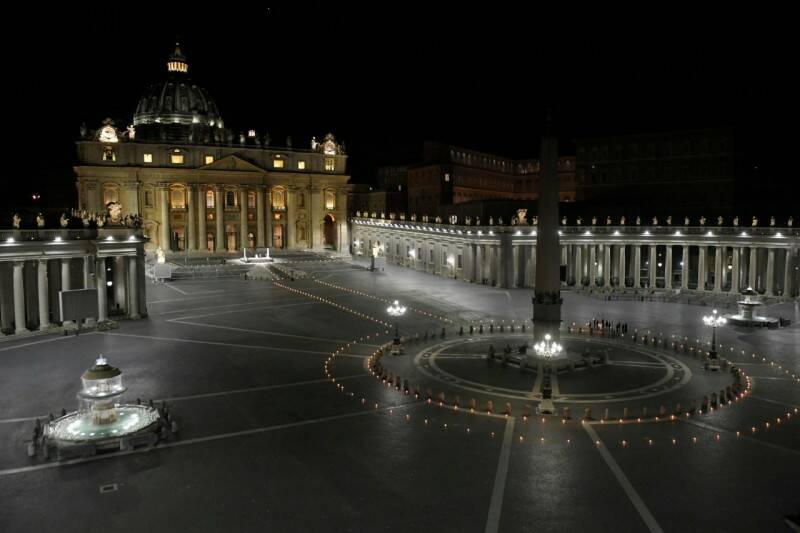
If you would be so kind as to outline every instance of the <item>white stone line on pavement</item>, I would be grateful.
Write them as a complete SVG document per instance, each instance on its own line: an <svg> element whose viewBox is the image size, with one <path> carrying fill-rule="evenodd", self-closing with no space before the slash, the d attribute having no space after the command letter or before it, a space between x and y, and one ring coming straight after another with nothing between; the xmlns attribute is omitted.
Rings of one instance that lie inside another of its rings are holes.
<svg viewBox="0 0 800 533"><path fill-rule="evenodd" d="M153 304L168 303L179 303L197 300L207 300L216 298L220 295L230 296L242 294L251 295L255 293L280 290L275 287L263 287L261 288L253 288L252 290L242 291L219 290L193 293L199 296L192 296L194 297L153 300L146 300L147 305Z"/></svg>
<svg viewBox="0 0 800 533"><path fill-rule="evenodd" d="M495 533L498 531L500 520L508 471L510 461L511 447L515 422L515 417L509 417L506 422L503 440L498 461L498 465L494 482L485 531L485 533Z"/></svg>
<svg viewBox="0 0 800 533"><path fill-rule="evenodd" d="M190 310L195 311L224 308L241 307L256 305L261 305L269 303L281 303L297 301L293 299L279 299L275 300L260 300L230 304L216 305L212 306L194 307ZM188 309L182 308L183 309L178 309L156 313L149 313L149 316L161 316L182 313L186 313Z"/></svg>
<svg viewBox="0 0 800 533"><path fill-rule="evenodd" d="M268 390L279 389L330 382L329 378L322 378L320 379L294 382L241 389L213 392L167 398L160 398L152 400L155 402L172 402L214 397L264 391ZM41 416L4 419L0 419L0 424L23 422L33 421L37 419L47 419L48 415L39 415ZM336 378L337 381L347 380L368 377L368 374L356 374Z"/></svg>
<svg viewBox="0 0 800 533"><path fill-rule="evenodd" d="M760 376L752 376L754 375L748 373L748 377L750 377L752 381L753 380L762 380L785 381L796 381L795 378L787 377L782 377Z"/></svg>
<svg viewBox="0 0 800 533"><path fill-rule="evenodd" d="M164 283L163 286L167 287L179 293L184 295L188 295L188 293L168 283Z"/></svg>
<svg viewBox="0 0 800 533"><path fill-rule="evenodd" d="M658 523L627 477L604 444L594 429L591 424L581 424L591 439L593 443L628 497L649 530L654 533L663 533L663 530Z"/></svg>
<svg viewBox="0 0 800 533"><path fill-rule="evenodd" d="M166 321L167 322L192 326L207 328L212 328L230 330L264 335L303 339L306 340L314 340L339 344L347 344L349 341L338 339L313 337L305 335L299 335L257 330L227 326L216 325L204 323L185 321L178 319L171 319ZM378 345L366 344L360 343L360 345L370 347L379 347Z"/></svg>
<svg viewBox="0 0 800 533"><path fill-rule="evenodd" d="M128 455L146 453L163 449L174 448L196 444L270 432L284 429L288 429L326 422L351 418L383 412L392 409L401 409L417 403L410 403L332 416L282 424L273 426L267 426L234 432L225 433L159 444L153 447L145 447L132 450L116 452L63 461L57 461L30 466L0 470L0 477L55 468L68 465L78 464L119 457Z"/></svg>
<svg viewBox="0 0 800 533"><path fill-rule="evenodd" d="M659 362L621 361L609 360L607 364L611 366L643 367L664 368L667 363Z"/></svg>
<svg viewBox="0 0 800 533"><path fill-rule="evenodd" d="M130 337L162 341L192 343L225 346L240 348L284 352L302 353L329 356L331 352L325 351L319 351L274 347L262 345L252 345L229 343L214 341L207 341L191 339L152 336L133 334L101 332L104 335ZM348 357L361 359L365 359L369 356L364 355L339 353L336 357Z"/></svg>
<svg viewBox="0 0 800 533"><path fill-rule="evenodd" d="M762 401L791 408L795 408L800 409L800 405L797 405L779 401L778 400L770 399L760 396L749 394L748 398L756 399Z"/></svg>
<svg viewBox="0 0 800 533"><path fill-rule="evenodd" d="M560 396L560 391L557 372L550 373L551 381L551 391L553 396L556 397Z"/></svg>
<svg viewBox="0 0 800 533"><path fill-rule="evenodd" d="M543 381L543 374L544 374L543 370L544 366L540 361L537 366L537 371L535 381L531 392L533 395L540 394Z"/></svg>
<svg viewBox="0 0 800 533"><path fill-rule="evenodd" d="M50 337L46 339L10 346L0 348L0 352L7 351L28 346L51 342L67 339L75 338L77 336L71 336L60 335L56 336ZM86 335L93 333L94 332L87 332L83 334Z"/></svg>
<svg viewBox="0 0 800 533"><path fill-rule="evenodd" d="M688 424L710 431L731 435L740 440L745 440L759 444L772 449L781 451L800 456L800 450L789 448L762 440L745 434L736 435L736 432L731 430L692 420L679 418L681 422Z"/></svg>
<svg viewBox="0 0 800 533"><path fill-rule="evenodd" d="M183 316L164 320L167 322L175 322L190 319L200 318L238 313L250 311L263 310L277 308L282 308L300 306L313 305L317 302L299 302L295 301L295 303L282 304L276 305L259 305L255 307L247 309L236 309L227 311Z"/></svg>

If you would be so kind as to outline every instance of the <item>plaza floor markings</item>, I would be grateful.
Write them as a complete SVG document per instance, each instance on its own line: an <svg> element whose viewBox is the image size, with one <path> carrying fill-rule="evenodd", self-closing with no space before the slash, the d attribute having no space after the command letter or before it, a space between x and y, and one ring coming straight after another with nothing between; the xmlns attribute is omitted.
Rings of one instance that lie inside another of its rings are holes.
<svg viewBox="0 0 800 533"><path fill-rule="evenodd" d="M742 433L738 433L734 431L716 426L706 423L688 419L678 418L678 421L720 434L726 434L733 435L738 439L756 443L766 447L795 455L800 456L800 450L789 448L762 440Z"/></svg>
<svg viewBox="0 0 800 533"><path fill-rule="evenodd" d="M506 422L503 441L498 462L498 466L492 492L486 526L485 533L495 533L498 531L500 520L509 465L511 452L511 447L515 423L515 417L509 417Z"/></svg>
<svg viewBox="0 0 800 533"><path fill-rule="evenodd" d="M165 283L162 285L173 290L179 293L184 295L188 295L188 293L176 287L172 284Z"/></svg>
<svg viewBox="0 0 800 533"><path fill-rule="evenodd" d="M21 348L34 345L68 339L75 338L77 337L73 336L69 336L62 335L58 336L55 336L40 340L21 344L16 344L11 346L0 348L0 352ZM90 334L93 332L88 332L84 334Z"/></svg>
<svg viewBox="0 0 800 533"><path fill-rule="evenodd" d="M770 403L796 409L800 409L800 405L797 405L776 400L762 397L763 396L752 395L752 394L748 396L750 398Z"/></svg>
<svg viewBox="0 0 800 533"><path fill-rule="evenodd" d="M606 447L591 424L581 424L594 443L596 448L610 469L644 522L648 528L653 533L663 533L663 530L627 477Z"/></svg>

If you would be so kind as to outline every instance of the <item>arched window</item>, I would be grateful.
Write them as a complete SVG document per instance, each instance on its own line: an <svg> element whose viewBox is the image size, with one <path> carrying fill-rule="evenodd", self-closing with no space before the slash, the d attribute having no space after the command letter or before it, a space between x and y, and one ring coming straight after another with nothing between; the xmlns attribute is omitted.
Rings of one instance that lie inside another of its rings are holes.
<svg viewBox="0 0 800 533"><path fill-rule="evenodd" d="M214 191L210 189L206 191L206 208L211 209L215 208L215 195Z"/></svg>
<svg viewBox="0 0 800 533"><path fill-rule="evenodd" d="M255 209L256 207L256 193L253 191L249 191L247 195L247 201L249 210L250 209Z"/></svg>
<svg viewBox="0 0 800 533"><path fill-rule="evenodd" d="M272 191L272 209L277 211L281 211L286 209L285 198L285 190L282 188L274 188Z"/></svg>
<svg viewBox="0 0 800 533"><path fill-rule="evenodd" d="M236 196L235 192L231 190L227 190L225 193L225 207L236 207Z"/></svg>
<svg viewBox="0 0 800 533"><path fill-rule="evenodd" d="M336 198L335 191L331 190L324 190L324 201L325 209L331 210L335 209L336 205Z"/></svg>

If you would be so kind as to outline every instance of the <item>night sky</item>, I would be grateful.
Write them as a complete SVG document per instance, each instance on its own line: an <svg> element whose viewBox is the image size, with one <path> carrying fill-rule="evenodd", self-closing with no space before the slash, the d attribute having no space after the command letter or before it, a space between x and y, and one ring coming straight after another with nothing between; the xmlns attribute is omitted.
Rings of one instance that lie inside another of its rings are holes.
<svg viewBox="0 0 800 533"><path fill-rule="evenodd" d="M5 44L7 63L7 118L13 120L14 153L4 179L13 189L0 200L5 207L29 204L31 192L40 192L44 206L74 205L74 144L81 122L94 129L108 115L122 128L131 122L137 100L147 84L160 78L177 35L190 64L191 79L211 92L227 125L237 131L253 128L269 132L274 144L282 145L290 134L295 146L306 147L311 135L321 136L330 131L346 143L353 182L370 182L378 165L414 161L425 139L436 139L510 157L536 157L546 109L551 106L563 154L574 153L574 137L709 127L731 128L736 133L736 145L750 171L790 188L789 140L783 130L796 110L797 88L789 22L775 13L762 17L755 13L701 14L695 10L658 12L592 13L577 7L572 11L490 9L460 3L449 9L401 3L375 3L350 7L311 3L234 8L135 3L59 8L42 13L33 5L19 17L21 36Z"/></svg>

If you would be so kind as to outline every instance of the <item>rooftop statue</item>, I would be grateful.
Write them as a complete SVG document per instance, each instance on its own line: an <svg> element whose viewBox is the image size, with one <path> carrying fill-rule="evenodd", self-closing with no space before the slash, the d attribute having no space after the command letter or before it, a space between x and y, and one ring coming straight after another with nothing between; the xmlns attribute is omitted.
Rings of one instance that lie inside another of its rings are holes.
<svg viewBox="0 0 800 533"><path fill-rule="evenodd" d="M790 215L787 221L787 225L788 227L792 227L793 225L793 217L791 216Z"/></svg>
<svg viewBox="0 0 800 533"><path fill-rule="evenodd" d="M621 216L620 221L620 225L624 226L626 221L625 216Z"/></svg>
<svg viewBox="0 0 800 533"><path fill-rule="evenodd" d="M666 220L667 224L671 226L672 224L672 215L668 216Z"/></svg>
<svg viewBox="0 0 800 533"><path fill-rule="evenodd" d="M606 225L612 225L612 220L610 216L607 216L606 221Z"/></svg>
<svg viewBox="0 0 800 533"><path fill-rule="evenodd" d="M750 224L754 227L758 226L758 218L754 216L752 218L752 224Z"/></svg>
<svg viewBox="0 0 800 533"><path fill-rule="evenodd" d="M519 224L523 224L523 225L527 224L527 209L518 209L517 212L517 219Z"/></svg>
<svg viewBox="0 0 800 533"><path fill-rule="evenodd" d="M565 216L563 216L561 220L561 224L564 225L568 224L567 223L567 217Z"/></svg>
<svg viewBox="0 0 800 533"><path fill-rule="evenodd" d="M61 228L67 228L69 221L65 213L62 213L62 214L59 220Z"/></svg>
<svg viewBox="0 0 800 533"><path fill-rule="evenodd" d="M775 226L775 218L776 217L772 216L770 218L770 226L773 227Z"/></svg>
<svg viewBox="0 0 800 533"><path fill-rule="evenodd" d="M738 226L739 224L739 219L738 215L734 217L733 222L733 226Z"/></svg>
<svg viewBox="0 0 800 533"><path fill-rule="evenodd" d="M42 214L38 213L36 218L37 226L38 228L43 229L45 226L45 220Z"/></svg>
<svg viewBox="0 0 800 533"><path fill-rule="evenodd" d="M538 226L538 216L534 216L532 222L534 226Z"/></svg>
<svg viewBox="0 0 800 533"><path fill-rule="evenodd" d="M699 222L701 226L705 226L706 220L707 219L703 216L702 215L699 219Z"/></svg>
<svg viewBox="0 0 800 533"><path fill-rule="evenodd" d="M690 221L688 216L685 216L684 219L684 224L685 226L689 226L690 225Z"/></svg>
<svg viewBox="0 0 800 533"><path fill-rule="evenodd" d="M502 217L499 217L498 220L498 225L503 225L503 221Z"/></svg>
<svg viewBox="0 0 800 533"><path fill-rule="evenodd" d="M655 215L652 219L652 225L654 226L658 226L658 219Z"/></svg>
<svg viewBox="0 0 800 533"><path fill-rule="evenodd" d="M576 224L578 225L582 225L582 219L579 215L576 220Z"/></svg>
<svg viewBox="0 0 800 533"><path fill-rule="evenodd" d="M636 225L641 225L641 219L638 215L636 218Z"/></svg>
<svg viewBox="0 0 800 533"><path fill-rule="evenodd" d="M594 216L592 218L592 224L594 227L597 223L597 218L598 217Z"/></svg>
<svg viewBox="0 0 800 533"><path fill-rule="evenodd" d="M21 218L15 213L12 218L12 225L14 229L19 229L20 227Z"/></svg>
<svg viewBox="0 0 800 533"><path fill-rule="evenodd" d="M717 219L718 226L722 226L724 221L723 217L722 216L718 216Z"/></svg>

